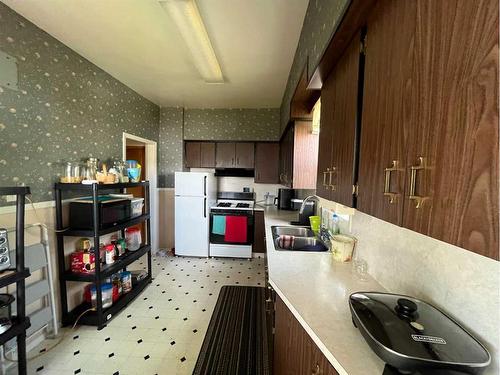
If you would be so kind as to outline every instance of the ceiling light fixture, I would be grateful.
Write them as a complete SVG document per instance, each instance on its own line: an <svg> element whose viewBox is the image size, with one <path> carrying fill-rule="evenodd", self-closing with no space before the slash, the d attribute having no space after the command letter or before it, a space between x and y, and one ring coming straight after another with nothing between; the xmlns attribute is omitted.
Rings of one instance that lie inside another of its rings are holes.
<svg viewBox="0 0 500 375"><path fill-rule="evenodd" d="M216 56L209 37L197 6L194 0L164 0L159 2L168 13L178 28L190 51L197 69L206 83L224 83L224 79L221 68Z"/></svg>

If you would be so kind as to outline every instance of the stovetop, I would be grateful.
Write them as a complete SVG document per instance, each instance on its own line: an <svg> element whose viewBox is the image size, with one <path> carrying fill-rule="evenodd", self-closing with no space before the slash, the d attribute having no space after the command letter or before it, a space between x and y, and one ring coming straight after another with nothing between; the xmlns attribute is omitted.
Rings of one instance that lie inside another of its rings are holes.
<svg viewBox="0 0 500 375"><path fill-rule="evenodd" d="M243 192L219 192L217 195L218 197L216 206L211 208L221 209L242 210L249 210L253 211L254 204L255 200L255 193Z"/></svg>

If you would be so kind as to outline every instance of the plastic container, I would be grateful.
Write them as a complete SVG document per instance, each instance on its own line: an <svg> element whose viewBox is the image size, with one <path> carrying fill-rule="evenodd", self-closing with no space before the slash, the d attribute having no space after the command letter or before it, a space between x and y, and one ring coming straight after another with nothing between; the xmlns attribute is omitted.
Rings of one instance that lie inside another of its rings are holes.
<svg viewBox="0 0 500 375"><path fill-rule="evenodd" d="M331 237L331 249L334 260L341 262L346 262L352 259L353 254L357 240L353 237L345 235L338 234Z"/></svg>
<svg viewBox="0 0 500 375"><path fill-rule="evenodd" d="M105 246L105 263L109 265L109 264L113 264L115 260L115 246L112 244L110 244Z"/></svg>
<svg viewBox="0 0 500 375"><path fill-rule="evenodd" d="M101 286L102 298L102 307L105 308L111 307L113 302L113 287L111 283L106 283ZM97 306L97 293L96 286L92 285L90 289L91 297L91 303L94 308Z"/></svg>
<svg viewBox="0 0 500 375"><path fill-rule="evenodd" d="M340 233L339 220L339 219L338 215L334 213L332 216L332 228L331 228L333 236L334 235L336 235Z"/></svg>
<svg viewBox="0 0 500 375"><path fill-rule="evenodd" d="M132 218L136 217L141 216L143 212L144 202L144 198L134 198L132 199L131 200L131 216Z"/></svg>
<svg viewBox="0 0 500 375"><path fill-rule="evenodd" d="M311 228L316 235L319 232L321 223L321 217L319 216L310 216L309 219L309 223L310 221Z"/></svg>
<svg viewBox="0 0 500 375"><path fill-rule="evenodd" d="M135 227L130 227L132 228L128 228L125 230L126 244L127 250L131 251L135 251L139 249L141 246L142 242L142 238L141 231L139 228Z"/></svg>
<svg viewBox="0 0 500 375"><path fill-rule="evenodd" d="M131 272L127 271L125 271L121 273L121 277L122 293L125 294L131 291L132 289L132 276Z"/></svg>

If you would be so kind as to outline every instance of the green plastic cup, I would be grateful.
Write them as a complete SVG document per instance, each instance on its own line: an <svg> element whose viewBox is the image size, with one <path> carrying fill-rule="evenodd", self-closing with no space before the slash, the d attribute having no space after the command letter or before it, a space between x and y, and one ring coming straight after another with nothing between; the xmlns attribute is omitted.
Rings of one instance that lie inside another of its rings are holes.
<svg viewBox="0 0 500 375"><path fill-rule="evenodd" d="M309 219L311 227L311 228L316 234L319 232L321 223L321 217L319 216L310 216Z"/></svg>

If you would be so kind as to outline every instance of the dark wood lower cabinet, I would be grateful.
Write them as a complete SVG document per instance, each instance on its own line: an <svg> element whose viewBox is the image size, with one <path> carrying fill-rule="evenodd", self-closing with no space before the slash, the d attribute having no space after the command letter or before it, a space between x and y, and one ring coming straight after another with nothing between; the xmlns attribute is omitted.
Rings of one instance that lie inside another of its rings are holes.
<svg viewBox="0 0 500 375"><path fill-rule="evenodd" d="M306 374L317 375L338 375L338 373L326 358L305 330L280 298L277 295L275 306L275 326L273 368L273 375L302 375Z"/></svg>
<svg viewBox="0 0 500 375"><path fill-rule="evenodd" d="M266 253L265 230L264 212L262 211L254 211L254 232L253 253Z"/></svg>

